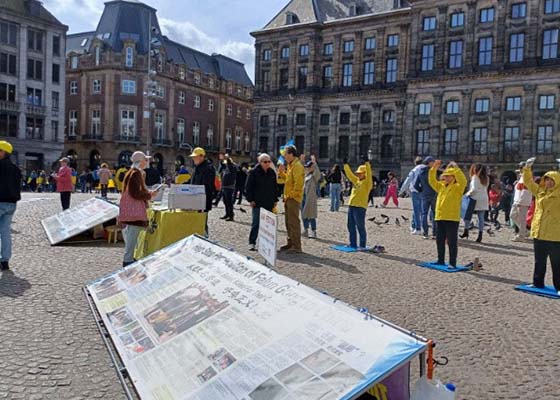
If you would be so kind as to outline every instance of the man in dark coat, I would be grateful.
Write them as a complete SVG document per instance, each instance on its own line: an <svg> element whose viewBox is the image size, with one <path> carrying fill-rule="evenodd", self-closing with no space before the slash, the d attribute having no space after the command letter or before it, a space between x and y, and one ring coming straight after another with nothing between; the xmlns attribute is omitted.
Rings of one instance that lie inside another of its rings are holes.
<svg viewBox="0 0 560 400"><path fill-rule="evenodd" d="M271 159L268 154L263 153L258 158L258 165L249 172L245 188L245 194L247 201L251 204L252 210L252 225L249 238L250 251L255 251L260 221L260 209L263 208L271 212L276 207L279 195L278 191L277 178L276 174L272 167Z"/></svg>
<svg viewBox="0 0 560 400"><path fill-rule="evenodd" d="M11 231L11 225L14 214L16 210L16 204L21 198L21 189L22 179L21 172L17 166L12 163L10 156L13 151L12 145L5 141L0 141L0 235L0 270L5 271L9 270L9 261L11 257L12 250Z"/></svg>
<svg viewBox="0 0 560 400"><path fill-rule="evenodd" d="M194 172L191 180L191 184L196 185L202 185L205 187L206 195L206 207L205 211L208 212L212 209L212 201L214 196L216 171L214 167L210 161L206 159L206 154L204 149L199 147L194 149L190 156L195 164Z"/></svg>

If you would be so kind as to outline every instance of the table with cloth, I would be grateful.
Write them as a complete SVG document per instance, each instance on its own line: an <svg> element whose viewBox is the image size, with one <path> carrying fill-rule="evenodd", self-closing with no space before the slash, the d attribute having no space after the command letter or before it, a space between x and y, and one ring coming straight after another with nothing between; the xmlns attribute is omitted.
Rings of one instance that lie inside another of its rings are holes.
<svg viewBox="0 0 560 400"><path fill-rule="evenodd" d="M148 228L140 233L135 251L134 258L139 260L182 239L194 234L204 235L207 214L203 212L193 211L171 210L158 210L151 208L148 211Z"/></svg>

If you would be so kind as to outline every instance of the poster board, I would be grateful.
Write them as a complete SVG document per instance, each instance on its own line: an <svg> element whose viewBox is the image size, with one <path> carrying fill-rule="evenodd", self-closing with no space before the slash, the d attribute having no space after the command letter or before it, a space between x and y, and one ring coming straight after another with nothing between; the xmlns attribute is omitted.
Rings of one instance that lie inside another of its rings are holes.
<svg viewBox="0 0 560 400"><path fill-rule="evenodd" d="M90 283L87 290L123 363L135 389L141 399L244 400L262 400L353 399L407 364L412 358L426 350L426 342L388 323L364 314L345 304L275 272L245 257L195 236L191 236L122 270Z"/></svg>
<svg viewBox="0 0 560 400"><path fill-rule="evenodd" d="M61 243L94 227L117 217L119 213L119 207L111 202L97 198L92 198L69 209L42 220L41 223L51 244L54 245Z"/></svg>
<svg viewBox="0 0 560 400"><path fill-rule="evenodd" d="M258 236L258 252L266 261L269 265L273 267L276 265L277 249L277 228L278 224L277 219L277 215L261 207L259 218L260 218Z"/></svg>

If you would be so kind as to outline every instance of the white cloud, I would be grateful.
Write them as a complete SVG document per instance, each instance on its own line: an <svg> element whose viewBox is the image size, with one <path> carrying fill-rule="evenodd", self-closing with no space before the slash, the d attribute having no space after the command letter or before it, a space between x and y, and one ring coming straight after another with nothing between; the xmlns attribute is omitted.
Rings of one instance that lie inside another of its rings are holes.
<svg viewBox="0 0 560 400"><path fill-rule="evenodd" d="M249 76L253 79L254 73L254 46L250 43L230 40L224 41L209 35L201 30L189 21L180 22L164 18L159 18L160 25L164 34L175 41L200 51L210 54L215 53L219 53L244 63Z"/></svg>

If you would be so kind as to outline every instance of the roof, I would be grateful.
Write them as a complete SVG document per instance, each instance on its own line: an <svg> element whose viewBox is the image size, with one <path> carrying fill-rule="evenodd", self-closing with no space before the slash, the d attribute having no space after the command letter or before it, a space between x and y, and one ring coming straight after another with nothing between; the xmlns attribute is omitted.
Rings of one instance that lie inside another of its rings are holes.
<svg viewBox="0 0 560 400"><path fill-rule="evenodd" d="M173 41L166 36L162 35L155 9L137 0L113 0L105 3L105 8L95 31L67 35L67 53L74 52L82 53L89 50L92 40L96 38L103 41L105 47L117 52L121 52L123 48L123 40L132 39L136 44L136 51L140 54L148 54L150 34L152 38L157 37L162 44L168 60L174 63L186 65L190 69L200 70L205 73L213 74L224 79L234 81L245 86L253 85L242 63L221 55L210 55ZM150 26L156 29L149 33Z"/></svg>
<svg viewBox="0 0 560 400"><path fill-rule="evenodd" d="M403 8L408 6L408 1L388 0L291 0L262 30L274 29L294 24L323 23L360 16L380 14ZM287 24L287 18L290 13L295 17L291 24Z"/></svg>
<svg viewBox="0 0 560 400"><path fill-rule="evenodd" d="M45 8L40 1L36 0L0 0L0 7L16 13L28 18L41 20L42 22L59 27L68 29L68 27L62 23Z"/></svg>

